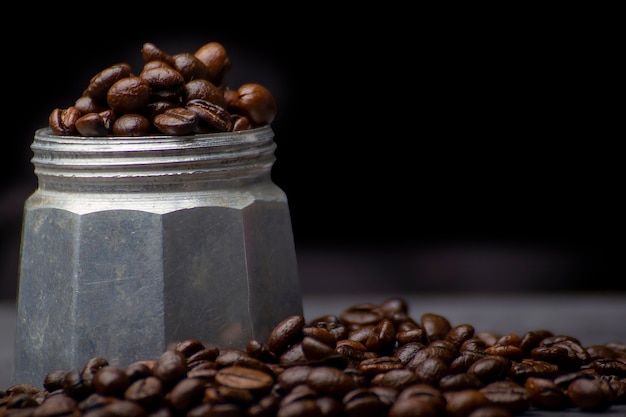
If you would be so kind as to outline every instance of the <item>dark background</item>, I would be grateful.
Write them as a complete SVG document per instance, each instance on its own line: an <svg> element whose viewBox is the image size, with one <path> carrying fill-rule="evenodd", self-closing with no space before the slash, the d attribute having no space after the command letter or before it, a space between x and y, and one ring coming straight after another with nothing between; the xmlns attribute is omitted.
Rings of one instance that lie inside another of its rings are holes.
<svg viewBox="0 0 626 417"><path fill-rule="evenodd" d="M6 17L14 23L3 27L3 172L0 187L0 288L3 298L15 297L22 203L36 187L29 148L35 129L46 126L51 109L73 105L95 73L122 60L140 69L142 43L150 41L168 53L193 52L206 42L219 41L225 46L233 65L229 78L232 87L252 80L270 88L279 106L273 126L277 146L273 178L288 196L303 288L307 292L370 290L377 291L625 291L624 236L623 91L622 50L612 10L566 9L477 10L473 9L412 10L379 5L371 9L296 6L279 9L180 4L137 8L105 6L67 11L67 5L33 6Z"/></svg>

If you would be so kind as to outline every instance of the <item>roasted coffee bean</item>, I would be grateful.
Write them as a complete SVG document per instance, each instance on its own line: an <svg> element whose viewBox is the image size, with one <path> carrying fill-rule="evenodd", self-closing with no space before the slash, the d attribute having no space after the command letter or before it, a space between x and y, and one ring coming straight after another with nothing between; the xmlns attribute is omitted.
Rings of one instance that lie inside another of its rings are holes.
<svg viewBox="0 0 626 417"><path fill-rule="evenodd" d="M155 65L150 67L146 66L145 65L139 76L143 79L148 82L154 97L155 93L160 99L161 95L157 94L161 91L165 91L176 92L179 96L182 92L181 89L185 81L182 75L174 68L168 65Z"/></svg>
<svg viewBox="0 0 626 417"><path fill-rule="evenodd" d="M396 345L396 331L393 323L390 319L383 318L373 329L372 333L365 342L365 345L368 350L376 352L382 355L391 355Z"/></svg>
<svg viewBox="0 0 626 417"><path fill-rule="evenodd" d="M175 67L175 61L173 57L163 51L154 44L149 42L147 42L142 45L141 51L141 55L143 60L145 64L149 63L153 61L158 61L163 62L172 67Z"/></svg>
<svg viewBox="0 0 626 417"><path fill-rule="evenodd" d="M272 123L277 113L277 104L271 92L265 87L257 83L248 83L240 86L237 90L236 98L227 104L229 110L233 109L235 113L241 114L247 118L253 126L260 126Z"/></svg>
<svg viewBox="0 0 626 417"><path fill-rule="evenodd" d="M456 391L470 389L480 389L484 385L482 381L474 374L468 373L460 373L456 374L451 374L445 375L439 380L438 385L441 390L446 391Z"/></svg>
<svg viewBox="0 0 626 417"><path fill-rule="evenodd" d="M201 402L204 396L205 386L206 384L204 380L197 378L188 378L190 377L181 379L168 393L166 399L170 408L177 411L188 410L197 405Z"/></svg>
<svg viewBox="0 0 626 417"><path fill-rule="evenodd" d="M571 403L565 394L565 391L548 378L538 377L533 377L531 376L526 379L524 386L528 391L530 400L532 405L540 409L553 410L563 409L569 407Z"/></svg>
<svg viewBox="0 0 626 417"><path fill-rule="evenodd" d="M428 341L430 343L437 340L445 339L447 335L452 328L451 324L447 318L443 316L437 314L431 313L425 313L421 315L420 323L421 321L421 326L424 330Z"/></svg>
<svg viewBox="0 0 626 417"><path fill-rule="evenodd" d="M236 114L230 114L230 116L232 127L232 131L244 131L252 128L252 126L248 119L244 116Z"/></svg>
<svg viewBox="0 0 626 417"><path fill-rule="evenodd" d="M487 406L482 406L474 410L470 413L468 417L511 417L515 414L508 409L504 407L497 405L485 405Z"/></svg>
<svg viewBox="0 0 626 417"><path fill-rule="evenodd" d="M344 409L342 403L336 399L332 397L328 396L322 396L315 399L315 402L319 409L322 417L338 417L342 415Z"/></svg>
<svg viewBox="0 0 626 417"><path fill-rule="evenodd" d="M342 400L344 412L350 417L386 417L389 406L381 400L382 399L369 388L364 387L362 388L356 388L346 394Z"/></svg>
<svg viewBox="0 0 626 417"><path fill-rule="evenodd" d="M544 361L541 361L525 358L519 362L512 362L511 367L509 372L509 376L519 382L523 382L527 377L542 377L551 379L557 376L559 372L558 366Z"/></svg>
<svg viewBox="0 0 626 417"><path fill-rule="evenodd" d="M505 357L493 355L489 355L479 359L470 366L467 371L468 373L476 375L483 383L487 384L495 381L504 379L508 375L511 368L511 361Z"/></svg>
<svg viewBox="0 0 626 417"><path fill-rule="evenodd" d="M193 367L197 363L203 361L207 361L212 362L217 361L220 356L221 361L218 365L226 366L232 364L232 361L227 363L223 362L227 355L226 356L227 351L224 351L222 356L220 350L216 347L206 347L194 352L188 356L187 361L189 367ZM187 356L183 351L182 354Z"/></svg>
<svg viewBox="0 0 626 417"><path fill-rule="evenodd" d="M65 109L57 108L52 111L49 117L49 126L54 133L60 135L72 135L77 133L76 126L76 121L80 118L81 114L79 110L73 106L71 106Z"/></svg>
<svg viewBox="0 0 626 417"><path fill-rule="evenodd" d="M277 413L277 417L321 417L321 412L317 404L315 399L304 399L296 401L283 405L281 405Z"/></svg>
<svg viewBox="0 0 626 417"><path fill-rule="evenodd" d="M303 316L299 315L293 315L288 317L287 317L277 324L271 331L268 338L267 346L270 351L276 354L281 354L294 344L300 341L302 337L302 330L305 324L305 320Z"/></svg>
<svg viewBox="0 0 626 417"><path fill-rule="evenodd" d="M184 99L186 103L195 100L202 100L208 102L221 108L226 109L227 103L223 93L216 85L205 79L194 79L184 84Z"/></svg>
<svg viewBox="0 0 626 417"><path fill-rule="evenodd" d="M601 359L618 359L623 356L623 354L605 345L592 345L584 347L590 357L590 360Z"/></svg>
<svg viewBox="0 0 626 417"><path fill-rule="evenodd" d="M172 385L176 383L186 376L187 372L187 358L179 351L171 349L162 353L159 358L155 371L155 375L162 380L165 385Z"/></svg>
<svg viewBox="0 0 626 417"><path fill-rule="evenodd" d="M162 398L165 390L162 381L158 378L154 376L147 376L149 377L142 378L135 381L128 387L124 393L124 398L128 400L133 401L141 405L145 408L150 409L160 404Z"/></svg>
<svg viewBox="0 0 626 417"><path fill-rule="evenodd" d="M443 394L446 400L445 409L448 417L468 417L473 411L485 406L490 406L492 404L483 393L478 390L472 389L467 390L455 391L448 391Z"/></svg>
<svg viewBox="0 0 626 417"><path fill-rule="evenodd" d="M218 368L216 364L211 362L203 362L205 363L200 363L193 367L188 370L187 376L190 378L197 378L202 379L208 382L213 382L217 373Z"/></svg>
<svg viewBox="0 0 626 417"><path fill-rule="evenodd" d="M319 394L312 388L305 384L300 384L293 387L289 392L285 394L280 403L281 406L294 402L306 399L316 399Z"/></svg>
<svg viewBox="0 0 626 417"><path fill-rule="evenodd" d="M188 109L181 107L173 107L154 117L153 123L160 133L171 135L185 135L192 134L197 128L199 120L196 113Z"/></svg>
<svg viewBox="0 0 626 417"><path fill-rule="evenodd" d="M419 328L413 328L406 330L397 332L396 337L397 343L401 346L410 343L417 343L424 344L425 341L423 329Z"/></svg>
<svg viewBox="0 0 626 417"><path fill-rule="evenodd" d="M221 385L234 388L249 390L255 392L268 392L272 387L275 381L273 376L265 372L255 369L238 366L230 366L219 370L215 377L215 381Z"/></svg>
<svg viewBox="0 0 626 417"><path fill-rule="evenodd" d="M615 404L626 404L625 347L617 343L583 348L576 338L564 335L550 336L549 332L533 331L523 335L474 332L469 324L454 326L442 337L432 330L442 319L431 313L419 324L410 318L401 300L390 299L383 305L363 303L349 307L340 315L326 315L307 323L302 316L288 316L271 330L267 341L250 340L245 349L208 347L195 339L187 339L170 345L159 358L134 362L124 368L113 366L104 358L96 357L88 361L81 371L52 371L44 377L44 390L25 384L17 384L0 393L0 416L171 417L239 416L246 417L306 416L327 417L377 416L386 417L420 416L443 417L508 417L524 413L532 407L541 410L562 410L570 408L586 411L603 411ZM399 340L403 332L420 331L428 346L411 338L403 344Z"/></svg>
<svg viewBox="0 0 626 417"><path fill-rule="evenodd" d="M272 417L276 415L281 399L279 395L271 393L259 399L256 403L250 405L246 410L246 417Z"/></svg>
<svg viewBox="0 0 626 417"><path fill-rule="evenodd" d="M186 82L196 79L206 79L209 75L209 69L201 60L191 53L180 53L173 56L175 68L183 77Z"/></svg>
<svg viewBox="0 0 626 417"><path fill-rule="evenodd" d="M509 333L511 334L504 335L499 338L496 342L496 345L509 346L514 346L518 347L521 345L522 339L519 335L513 333Z"/></svg>
<svg viewBox="0 0 626 417"><path fill-rule="evenodd" d="M514 414L520 414L530 408L531 402L531 396L528 389L514 382L506 380L501 380L490 383L479 390L492 404L498 405L508 409Z"/></svg>
<svg viewBox="0 0 626 417"><path fill-rule="evenodd" d="M347 338L349 334L349 330L348 326L342 323L337 322L330 320L332 321L320 321L313 323L309 323L312 325L323 328L329 331L335 338L338 341L342 340Z"/></svg>
<svg viewBox="0 0 626 417"><path fill-rule="evenodd" d="M76 100L74 106L79 111L82 116L89 113L99 113L107 110L107 107L104 103L104 99L99 102L92 97L87 95L83 95Z"/></svg>
<svg viewBox="0 0 626 417"><path fill-rule="evenodd" d="M152 131L152 123L143 115L135 113L131 113L127 114L123 114L115 120L111 129L111 133L116 136L144 136L149 135Z"/></svg>
<svg viewBox="0 0 626 417"><path fill-rule="evenodd" d="M398 297L391 297L378 304L378 308L382 311L385 318L392 319L395 315L401 314L406 316L409 312L409 307L405 299Z"/></svg>
<svg viewBox="0 0 626 417"><path fill-rule="evenodd" d="M312 361L319 361L329 357L332 355L336 354L335 349L327 344L312 337L307 336L302 339L302 349L304 354L306 358Z"/></svg>
<svg viewBox="0 0 626 417"><path fill-rule="evenodd" d="M130 379L123 369L112 365L106 365L98 370L95 375L93 381L93 387L96 392L104 395L122 397L124 393L131 383Z"/></svg>
<svg viewBox="0 0 626 417"><path fill-rule="evenodd" d="M347 374L337 368L325 366L318 367L314 367L308 375L307 378L307 384L317 392L337 398L343 397L349 391L357 387L354 380Z"/></svg>
<svg viewBox="0 0 626 417"><path fill-rule="evenodd" d="M130 364L125 368L125 372L128 376L131 382L131 383L141 378L144 378L148 376L152 376L154 370L156 366L156 361L153 361L153 364L146 361L137 361Z"/></svg>
<svg viewBox="0 0 626 417"><path fill-rule="evenodd" d="M62 370L56 370L48 373L45 377L43 381L43 386L47 391L52 392L63 388L63 380L67 372Z"/></svg>
<svg viewBox="0 0 626 417"><path fill-rule="evenodd" d="M488 356L485 352L475 352L467 350L469 351L464 351L451 362L449 367L450 373L454 374L461 373L465 373L473 363L482 358Z"/></svg>
<svg viewBox="0 0 626 417"><path fill-rule="evenodd" d="M553 333L547 330L541 329L527 332L523 335L519 346L524 353L525 357L529 357L531 352L535 347L539 346L542 340L553 336Z"/></svg>
<svg viewBox="0 0 626 417"><path fill-rule="evenodd" d="M619 360L613 359L596 359L590 364L593 369L600 375L612 375L624 378L626 378L626 363Z"/></svg>
<svg viewBox="0 0 626 417"><path fill-rule="evenodd" d="M449 373L448 368L448 364L439 358L431 357L413 365L412 369L420 382L436 386L438 385L440 379Z"/></svg>
<svg viewBox="0 0 626 417"><path fill-rule="evenodd" d="M444 339L452 343L459 348L467 340L473 337L475 330L473 326L469 324L462 324L453 327L449 330Z"/></svg>
<svg viewBox="0 0 626 417"><path fill-rule="evenodd" d="M484 342L487 347L496 344L498 340L501 336L500 335L493 332L485 331L480 331L475 334L475 337Z"/></svg>
<svg viewBox="0 0 626 417"><path fill-rule="evenodd" d="M589 361L589 355L585 349L580 344L575 341L562 338L554 342L547 343L532 349L531 356L533 359L546 361L558 365L560 369L567 370L574 370L585 364Z"/></svg>
<svg viewBox="0 0 626 417"><path fill-rule="evenodd" d="M107 102L110 108L116 113L121 115L131 113L141 113L147 106L150 101L150 94L151 90L148 82L142 78L137 76L128 76L117 81L108 89L107 96Z"/></svg>
<svg viewBox="0 0 626 417"><path fill-rule="evenodd" d="M281 388L286 392L290 391L294 387L298 385L305 384L307 380L308 376L313 369L313 367L308 365L297 365L286 369L277 377L277 381Z"/></svg>
<svg viewBox="0 0 626 417"><path fill-rule="evenodd" d="M487 347L488 347L486 343L482 340L477 337L472 337L462 343L461 347L459 348L460 352L464 353L468 351L480 353L484 353Z"/></svg>
<svg viewBox="0 0 626 417"><path fill-rule="evenodd" d="M302 333L303 337L310 337L315 339L321 342L334 349L336 347L337 341L335 335L325 328L309 325L303 326Z"/></svg>
<svg viewBox="0 0 626 417"><path fill-rule="evenodd" d="M426 398L420 397L411 397L405 399L397 400L391 407L388 413L388 417L437 417L441 415L440 411L437 409L436 405L431 402Z"/></svg>
<svg viewBox="0 0 626 417"><path fill-rule="evenodd" d="M190 338L192 339L187 339L176 343L174 349L180 351L184 356L188 358L192 355L200 351L205 349L204 344L200 341L196 339ZM211 359L214 360L218 353L217 351L215 357Z"/></svg>
<svg viewBox="0 0 626 417"><path fill-rule="evenodd" d="M383 317L382 312L376 305L369 303L363 303L350 307L342 312L339 319L350 326L357 327L361 327L369 325L376 325Z"/></svg>
<svg viewBox="0 0 626 417"><path fill-rule="evenodd" d="M297 365L310 364L312 361L307 358L304 352L301 341L289 347L289 348L279 356L279 364L284 367L289 367Z"/></svg>
<svg viewBox="0 0 626 417"><path fill-rule="evenodd" d="M83 379L80 372L76 370L71 370L66 373L63 380L62 385L63 392L67 395L77 400L80 400L87 396L91 391L92 388L90 384L86 383Z"/></svg>
<svg viewBox="0 0 626 417"><path fill-rule="evenodd" d="M270 352L266 345L259 341L254 339L247 342L246 346L246 350L247 354L254 358L261 360L267 363L276 363L278 360L277 356L274 353Z"/></svg>
<svg viewBox="0 0 626 417"><path fill-rule="evenodd" d="M25 393L17 393L9 396L4 404L7 409L17 409L32 408L38 406L39 404L33 395Z"/></svg>
<svg viewBox="0 0 626 417"><path fill-rule="evenodd" d="M217 42L210 42L203 45L193 53L196 58L197 58L207 67L208 71L207 79L216 85L221 85L227 73L230 69L231 64L226 51L223 45Z"/></svg>
<svg viewBox="0 0 626 417"><path fill-rule="evenodd" d="M570 401L577 407L582 410L588 411L595 410L605 410L613 403L613 392L607 382L600 378L578 378L571 382L567 388L566 394Z"/></svg>
<svg viewBox="0 0 626 417"><path fill-rule="evenodd" d="M121 417L147 417L147 411L138 404L132 401L124 400L117 400L119 401L114 401L106 405L99 410L103 410L102 416Z"/></svg>
<svg viewBox="0 0 626 417"><path fill-rule="evenodd" d="M368 325L361 325L363 326L354 325L348 336L349 340L353 340L360 343L367 348L366 344L369 339L374 336L374 330L375 326L370 324Z"/></svg>
<svg viewBox="0 0 626 417"><path fill-rule="evenodd" d="M458 353L455 346L449 342L442 340L438 340L417 351L412 359L407 365L408 369L413 369L420 363L429 358L435 358L440 360L447 364L451 364Z"/></svg>
<svg viewBox="0 0 626 417"><path fill-rule="evenodd" d="M118 400L118 398L104 395L97 393L92 393L78 403L78 408L82 413L86 413L96 409L99 409L112 402Z"/></svg>
<svg viewBox="0 0 626 417"><path fill-rule="evenodd" d="M370 386L385 387L392 388L398 391L402 390L408 386L414 384L419 383L420 379L415 372L405 368L397 368L399 369L394 369L381 373L375 375L371 380Z"/></svg>
<svg viewBox="0 0 626 417"><path fill-rule="evenodd" d="M108 136L111 132L112 127L110 119L105 119L98 113L88 113L76 119L75 127L77 132L82 136Z"/></svg>
<svg viewBox="0 0 626 417"><path fill-rule="evenodd" d="M126 63L119 63L104 69L92 77L89 84L83 94L83 96L88 96L98 103L106 103L108 90L118 81L123 78L126 78L132 75L132 68Z"/></svg>
<svg viewBox="0 0 626 417"><path fill-rule="evenodd" d="M75 398L64 394L57 395L53 395L46 398L33 412L33 417L44 417L67 416L73 416L78 410L78 404Z"/></svg>
<svg viewBox="0 0 626 417"><path fill-rule="evenodd" d="M199 99L188 100L185 108L196 114L200 123L205 123L212 131L219 132L223 132L232 131L233 128L230 116L226 109L208 101Z"/></svg>
<svg viewBox="0 0 626 417"><path fill-rule="evenodd" d="M403 369L404 367L401 361L397 358L390 356L384 356L362 360L359 364L359 370L364 374L369 377L373 377L376 375L383 373L388 372L395 369Z"/></svg>
<svg viewBox="0 0 626 417"><path fill-rule="evenodd" d="M485 351L488 355L495 355L504 357L516 362L522 361L523 357L523 351L518 347L514 345L502 345L497 343L493 345L486 348Z"/></svg>
<svg viewBox="0 0 626 417"><path fill-rule="evenodd" d="M418 342L410 342L400 346L393 354L393 356L399 359L402 364L406 366L414 357L417 352L425 347L422 343Z"/></svg>

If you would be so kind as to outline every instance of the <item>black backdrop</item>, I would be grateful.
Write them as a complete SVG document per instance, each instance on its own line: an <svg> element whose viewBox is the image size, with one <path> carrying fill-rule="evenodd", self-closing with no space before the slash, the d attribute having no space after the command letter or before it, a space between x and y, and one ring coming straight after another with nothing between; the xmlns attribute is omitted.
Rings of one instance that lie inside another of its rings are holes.
<svg viewBox="0 0 626 417"><path fill-rule="evenodd" d="M18 11L13 26L3 25L4 142L2 187L4 212L2 236L14 246L21 200L36 187L29 146L35 129L46 125L51 109L71 105L97 71L122 60L139 69L143 42L152 42L168 53L193 52L204 43L217 40L225 45L233 65L229 79L232 87L251 80L265 85L275 94L279 111L273 126L277 147L273 179L288 195L296 243L299 248L314 246L385 248L441 242L512 242L528 245L550 245L568 249L586 261L585 273L570 283L573 289L626 290L624 274L623 131L622 93L618 91L618 51L610 11L566 10L469 11L465 10L418 11L409 14L401 9L343 10L297 6L276 10L196 5L130 10L129 6L67 11L51 5Z"/></svg>

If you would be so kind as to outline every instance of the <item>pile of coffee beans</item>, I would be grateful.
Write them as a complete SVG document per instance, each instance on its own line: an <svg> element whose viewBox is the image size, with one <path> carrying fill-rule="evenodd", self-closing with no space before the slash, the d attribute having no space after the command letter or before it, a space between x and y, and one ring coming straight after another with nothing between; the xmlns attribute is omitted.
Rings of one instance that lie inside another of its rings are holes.
<svg viewBox="0 0 626 417"><path fill-rule="evenodd" d="M247 83L235 88L228 87L227 76L231 68L231 62L223 45L218 42L210 42L203 45L193 53L186 52L169 55L152 43L145 43L141 50L143 66L139 72L134 72L128 63L115 64L95 74L82 94L71 107L55 108L49 116L49 127L55 135L107 136L188 135L192 134L240 131L271 124L276 115L277 105L272 93L263 85L256 83Z"/></svg>
<svg viewBox="0 0 626 417"><path fill-rule="evenodd" d="M547 330L535 330L522 334L495 334L475 330L471 324L452 325L446 317L432 313L423 313L419 321L410 317L405 299L393 297L379 304L363 303L349 307L337 315L330 314L307 322L303 316L289 316L276 325L266 341L250 340L243 349L208 346L195 339L183 340L169 347L159 357L136 362L124 367L116 366L100 356L89 360L82 369L50 371L43 379L43 390L28 384L13 385L0 394L0 416L171 417L296 417L508 417L538 410L559 410L604 411L615 405L626 404L626 343L584 346L573 336L553 334Z"/></svg>

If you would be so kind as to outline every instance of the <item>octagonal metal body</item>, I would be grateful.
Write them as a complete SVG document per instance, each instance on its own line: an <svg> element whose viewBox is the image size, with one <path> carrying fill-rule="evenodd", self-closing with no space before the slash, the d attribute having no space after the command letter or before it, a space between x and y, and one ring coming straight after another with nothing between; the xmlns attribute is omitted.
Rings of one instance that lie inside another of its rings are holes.
<svg viewBox="0 0 626 417"><path fill-rule="evenodd" d="M54 136L47 128L37 131L31 148L39 187L25 203L20 260L14 381L40 386L47 371L79 369L94 356L104 357L122 367L137 360L156 359L167 347L180 340L193 337L213 346L244 348L249 339L265 341L271 329L286 316L303 313L290 215L285 193L271 181L270 173L274 160L273 130L267 127L247 131L186 137L96 138Z"/></svg>

